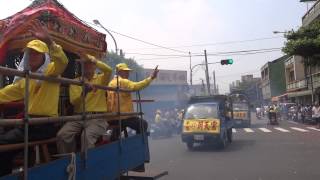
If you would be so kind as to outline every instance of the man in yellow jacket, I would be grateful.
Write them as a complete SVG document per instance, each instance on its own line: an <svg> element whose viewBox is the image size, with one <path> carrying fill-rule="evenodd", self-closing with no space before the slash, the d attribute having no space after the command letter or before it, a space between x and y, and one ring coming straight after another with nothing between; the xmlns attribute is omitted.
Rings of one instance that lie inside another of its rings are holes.
<svg viewBox="0 0 320 180"><path fill-rule="evenodd" d="M135 91L140 90L146 87L156 78L159 71L157 68L154 71L151 76L139 82L134 82L129 80L129 74L131 70L125 63L121 63L116 65L116 69L118 77L116 75L109 84L110 87L116 88L118 84L121 89L123 89ZM145 130L147 129L147 123L145 120L141 120L138 116L123 116L120 117L123 128L129 127L135 130L138 135L141 131L140 132L141 123L142 121L142 125ZM130 92L120 92L120 113L130 113L134 111L132 99ZM119 112L118 103L117 92L113 91L108 92L107 104L109 108L110 106L110 111L115 113ZM114 120L108 121L110 125L119 125L119 118Z"/></svg>
<svg viewBox="0 0 320 180"><path fill-rule="evenodd" d="M61 47L52 40L47 31L43 28L41 24L34 22L32 31L30 32L38 39L28 42L24 51L24 55L18 69L23 70L28 66L31 71L34 72L42 73L46 76L54 76L56 77L63 73L68 63L68 60ZM31 78L29 86L29 96L28 113L30 117L47 117L58 116L58 103L59 99L60 83L36 80ZM0 90L0 104L24 99L25 95L25 78L15 77L14 83L5 87ZM56 130L53 124L45 124L43 125L31 125L29 128L29 140L37 140L49 138L55 136ZM14 128L0 135L0 144L22 143L24 139L24 128ZM10 173L12 169L12 160L17 152L2 152L0 155L0 176Z"/></svg>
<svg viewBox="0 0 320 180"><path fill-rule="evenodd" d="M106 133L106 129L108 125L105 119L93 119L87 121L84 128L84 121L70 122L66 123L57 134L58 142L58 149L60 153L66 153L75 152L76 150L75 136L81 133L81 147L82 153L85 149L85 141L87 148L91 148L95 147L96 140L100 137ZM82 63L84 67L84 77L85 81L91 85L105 85L109 82L112 70L108 65L97 59L93 56L89 55L82 55ZM107 112L107 108L105 104L106 91L99 89L95 89L90 86L85 89L85 110L86 114L92 114L105 113ZM75 85L70 85L69 91L70 101L74 108L74 112L77 114L82 114L82 107L83 103L82 98L82 87ZM100 69L103 72L100 74L95 73L96 68ZM86 133L82 130L85 128L86 129ZM80 77L75 79L80 80Z"/></svg>

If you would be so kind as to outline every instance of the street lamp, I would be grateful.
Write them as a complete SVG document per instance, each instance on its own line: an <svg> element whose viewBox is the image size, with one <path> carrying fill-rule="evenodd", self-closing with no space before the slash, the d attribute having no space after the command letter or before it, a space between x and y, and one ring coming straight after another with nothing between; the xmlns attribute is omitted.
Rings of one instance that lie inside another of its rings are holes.
<svg viewBox="0 0 320 180"><path fill-rule="evenodd" d="M190 70L190 74L191 78L190 76L190 82L192 82L192 77L194 68L198 66L205 65L207 64L204 63L200 63L202 64L197 64L191 67ZM222 62L220 60L219 62L215 62L209 63L208 64L217 64Z"/></svg>
<svg viewBox="0 0 320 180"><path fill-rule="evenodd" d="M114 42L115 46L116 53L118 56L118 49L116 41L114 37L110 32L110 31L103 26L99 21L95 19L94 21L93 19L94 24L101 27L102 28L111 36Z"/></svg>
<svg viewBox="0 0 320 180"><path fill-rule="evenodd" d="M273 31L273 34L286 34L288 32L286 31Z"/></svg>

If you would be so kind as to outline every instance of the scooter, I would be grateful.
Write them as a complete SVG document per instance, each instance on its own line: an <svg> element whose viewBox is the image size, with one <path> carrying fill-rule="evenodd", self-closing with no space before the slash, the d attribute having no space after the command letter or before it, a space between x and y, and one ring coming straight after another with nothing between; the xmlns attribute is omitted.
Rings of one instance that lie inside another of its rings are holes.
<svg viewBox="0 0 320 180"><path fill-rule="evenodd" d="M256 117L259 121L260 119L261 121L262 117L261 113L256 113Z"/></svg>
<svg viewBox="0 0 320 180"><path fill-rule="evenodd" d="M277 114L274 112L269 112L269 124L272 125L279 125L277 118Z"/></svg>

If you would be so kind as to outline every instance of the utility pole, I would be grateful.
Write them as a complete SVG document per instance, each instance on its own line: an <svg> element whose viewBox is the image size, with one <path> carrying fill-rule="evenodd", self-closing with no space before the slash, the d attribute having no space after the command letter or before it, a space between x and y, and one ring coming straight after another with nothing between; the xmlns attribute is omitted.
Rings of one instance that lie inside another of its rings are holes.
<svg viewBox="0 0 320 180"><path fill-rule="evenodd" d="M213 93L214 95L217 94L217 90L216 83L215 71L213 71L213 85L214 87L213 88L214 92Z"/></svg>
<svg viewBox="0 0 320 180"><path fill-rule="evenodd" d="M208 68L207 55L206 50L204 50L205 60L206 71L205 69L206 76L206 80L207 86L208 95L211 95L210 90L210 86L209 77Z"/></svg>
<svg viewBox="0 0 320 180"><path fill-rule="evenodd" d="M205 94L205 84L203 79L201 79L202 84L202 88L201 88L203 93Z"/></svg>
<svg viewBox="0 0 320 180"><path fill-rule="evenodd" d="M311 95L312 105L314 102L314 90L312 73L311 69L312 71L311 66L310 64L309 67L309 71L310 79L311 83L310 81L311 85Z"/></svg>
<svg viewBox="0 0 320 180"><path fill-rule="evenodd" d="M189 62L190 68L190 84L192 87L192 70L191 57L191 53L189 50L189 58L190 64Z"/></svg>

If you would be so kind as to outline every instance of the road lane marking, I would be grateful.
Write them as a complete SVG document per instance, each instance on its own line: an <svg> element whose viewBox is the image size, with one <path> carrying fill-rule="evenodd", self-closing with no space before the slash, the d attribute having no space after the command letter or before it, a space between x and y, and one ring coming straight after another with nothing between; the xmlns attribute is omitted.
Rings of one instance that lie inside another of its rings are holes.
<svg viewBox="0 0 320 180"><path fill-rule="evenodd" d="M252 132L250 133L254 132L252 129L248 128L244 128L244 131L248 132Z"/></svg>
<svg viewBox="0 0 320 180"><path fill-rule="evenodd" d="M266 128L259 128L260 130L267 133L272 132L272 131Z"/></svg>
<svg viewBox="0 0 320 180"><path fill-rule="evenodd" d="M320 129L318 129L314 127L307 127L307 128L312 130L319 131L320 133Z"/></svg>
<svg viewBox="0 0 320 180"><path fill-rule="evenodd" d="M289 132L291 131L278 127L273 128L282 132Z"/></svg>
<svg viewBox="0 0 320 180"><path fill-rule="evenodd" d="M304 132L309 132L309 130L307 130L300 128L295 127L291 127L289 128L293 129L297 131Z"/></svg>
<svg viewBox="0 0 320 180"><path fill-rule="evenodd" d="M232 131L234 133L238 132L236 130L236 129L233 128Z"/></svg>

